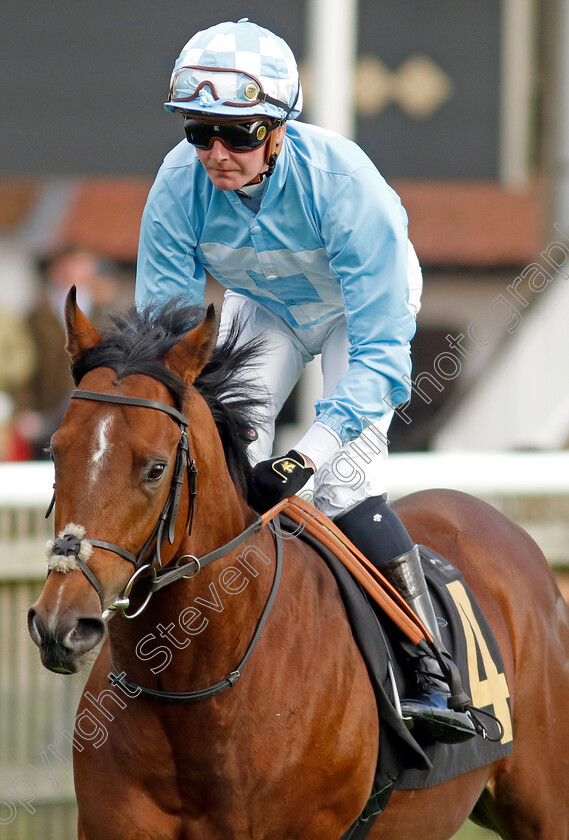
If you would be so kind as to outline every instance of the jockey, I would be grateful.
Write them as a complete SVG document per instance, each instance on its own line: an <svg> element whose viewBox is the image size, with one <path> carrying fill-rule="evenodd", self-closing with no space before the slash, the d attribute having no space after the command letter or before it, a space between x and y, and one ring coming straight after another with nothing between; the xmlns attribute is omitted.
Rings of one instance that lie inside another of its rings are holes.
<svg viewBox="0 0 569 840"><path fill-rule="evenodd" d="M136 287L137 305L177 296L202 305L207 271L226 289L220 324L222 334L236 313L244 326L242 340L263 334L267 339L266 351L253 377L267 389L266 423L251 447L250 505L262 512L297 492L313 477L314 501L392 583L428 627L444 660L425 646L411 647L418 682L413 698L402 700L402 712L424 736L451 742L465 740L475 733L463 692L450 693L439 663L457 671L444 650L416 547L399 518L388 505L384 481L389 427L395 406L409 397L410 351L422 285L421 268L407 236L407 216L398 198L363 151L354 143L334 133L295 121L302 109L302 92L296 62L286 42L246 19L216 25L198 33L185 45L174 67L166 109L182 115L186 138L165 157L149 195L142 219ZM275 419L307 363L320 353L324 393L315 403L315 420L285 456L271 458Z"/></svg>

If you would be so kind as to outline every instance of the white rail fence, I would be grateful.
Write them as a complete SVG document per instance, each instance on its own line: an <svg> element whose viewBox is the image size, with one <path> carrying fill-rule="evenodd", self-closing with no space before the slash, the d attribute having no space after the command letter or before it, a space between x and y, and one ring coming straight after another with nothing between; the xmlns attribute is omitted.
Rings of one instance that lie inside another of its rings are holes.
<svg viewBox="0 0 569 840"><path fill-rule="evenodd" d="M47 570L43 550L47 539L53 536L53 523L43 517L52 494L53 472L51 464L0 464L0 840L70 840L76 836L70 749L65 733L72 733L74 713L85 677L61 677L44 671L26 629L26 612L40 591ZM448 487L468 492L493 504L530 533L555 568L569 567L569 452L511 454L489 453L393 455L390 459L388 484L393 498L431 487Z"/></svg>
<svg viewBox="0 0 569 840"><path fill-rule="evenodd" d="M74 713L85 678L64 677L49 673L41 667L37 651L27 633L27 611L40 592L47 570L44 547L53 530L53 523L44 518L52 491L53 471L51 464L25 464L0 464L0 840L71 840L76 837L76 817L71 768L71 748L63 733L73 731Z"/></svg>

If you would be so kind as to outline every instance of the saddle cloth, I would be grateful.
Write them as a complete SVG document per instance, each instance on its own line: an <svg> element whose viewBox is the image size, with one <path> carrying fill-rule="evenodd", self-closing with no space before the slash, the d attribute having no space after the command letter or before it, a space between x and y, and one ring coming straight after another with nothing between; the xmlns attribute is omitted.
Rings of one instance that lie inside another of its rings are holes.
<svg viewBox="0 0 569 840"><path fill-rule="evenodd" d="M317 513L306 519L306 503L299 500L299 504L289 503L280 514L278 520L285 531L294 533L313 547L325 561L337 581L354 638L365 661L376 698L380 725L379 755L373 788L364 812L341 840L362 840L370 830L376 818L385 808L393 789L420 789L443 783L469 771L509 755L513 749L510 698L501 654L490 626L460 572L432 549L420 546L421 560L437 617L443 642L460 671L464 689L472 699L474 707L499 718L503 732L492 718L480 715L489 738L476 737L460 744L447 744L416 739L403 721L398 711L396 694L402 698L414 677L397 658L401 656L400 642L408 635L387 613L377 607L359 581L354 578L333 551L326 517ZM321 526L326 533L324 546L318 536ZM351 544L342 537L343 546Z"/></svg>

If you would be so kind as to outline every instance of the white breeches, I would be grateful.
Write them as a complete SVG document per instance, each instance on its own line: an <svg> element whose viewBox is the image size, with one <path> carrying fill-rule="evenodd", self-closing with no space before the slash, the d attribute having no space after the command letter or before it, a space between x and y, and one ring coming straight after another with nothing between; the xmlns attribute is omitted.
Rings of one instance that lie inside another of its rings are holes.
<svg viewBox="0 0 569 840"><path fill-rule="evenodd" d="M227 290L221 314L220 339L224 334L231 319L238 313L243 325L242 342L261 335L267 342L265 350L251 375L251 380L266 392L267 402L263 409L263 427L257 428L258 439L250 445L249 451L252 464L271 457L275 430L275 421L285 401L308 363L320 352L324 394L313 397L328 396L348 369L348 341L345 317L341 315L326 323L311 330L296 331L268 309L243 296ZM299 494L312 501L328 516L332 517L370 496L385 494L385 471L388 454L387 432L394 412L390 412L379 421L368 425L362 417L363 431L360 436L342 447L318 469L314 477Z"/></svg>

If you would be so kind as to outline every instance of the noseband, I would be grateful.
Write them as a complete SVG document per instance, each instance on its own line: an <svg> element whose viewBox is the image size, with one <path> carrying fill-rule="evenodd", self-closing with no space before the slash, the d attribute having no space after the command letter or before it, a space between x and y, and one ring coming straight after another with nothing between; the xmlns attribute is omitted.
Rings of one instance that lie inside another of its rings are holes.
<svg viewBox="0 0 569 840"><path fill-rule="evenodd" d="M167 536L171 545L174 540L176 523L180 502L181 492L186 472L188 476L189 500L188 514L186 527L191 534L197 491L197 468L194 460L190 459L189 443L187 434L188 418L175 408L162 402L139 398L104 394L90 391L73 390L71 398L150 408L167 414L177 421L180 427L180 438L177 448L176 461L168 498L153 530L137 556L122 547L107 541L88 538L87 542L93 546L116 553L133 564L135 570L122 595L108 610L126 609L128 605L128 597L135 581L143 570L152 571L162 566L161 549ZM73 556L78 567L96 590L104 610L102 585L84 562L79 562L77 547L76 538L64 533L53 541L53 555L65 557ZM139 614L148 602L152 594L152 589L142 607L134 614L127 616L132 618ZM55 498L55 493L46 515L50 514ZM152 559L147 558L154 545Z"/></svg>

